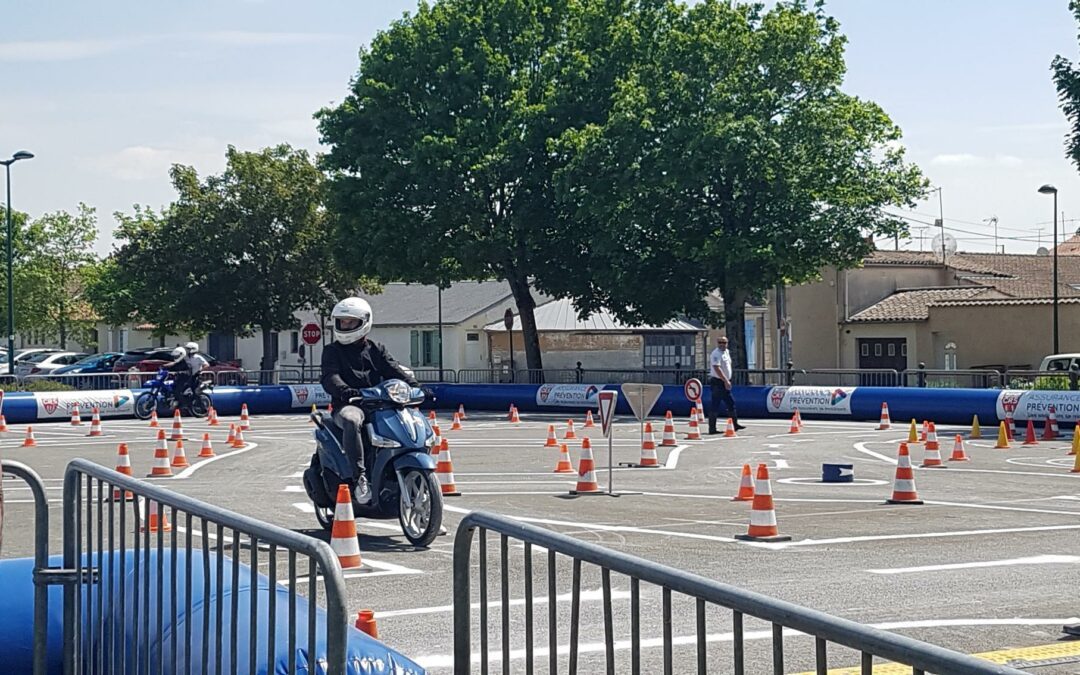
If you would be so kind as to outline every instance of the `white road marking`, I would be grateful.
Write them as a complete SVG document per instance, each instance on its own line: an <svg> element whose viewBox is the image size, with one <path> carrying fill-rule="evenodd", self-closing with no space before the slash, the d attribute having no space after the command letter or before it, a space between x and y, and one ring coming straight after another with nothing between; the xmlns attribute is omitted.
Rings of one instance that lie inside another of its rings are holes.
<svg viewBox="0 0 1080 675"><path fill-rule="evenodd" d="M823 539L808 539L792 542L770 543L753 542L755 546L779 550L791 547L801 547L877 541L944 538L970 536L1018 533L1074 530L1080 529L1080 525L1059 525L1057 526L1042 526L954 531L884 535L872 535Z"/></svg>
<svg viewBox="0 0 1080 675"><path fill-rule="evenodd" d="M190 477L199 469L206 465L222 459L248 452L260 446L256 443L249 443L243 448L237 449L230 452L219 454L214 457L204 459L195 463L175 476L173 480L184 479Z"/></svg>
<svg viewBox="0 0 1080 675"><path fill-rule="evenodd" d="M868 449L865 442L854 443L854 448L859 452L869 455L875 458L893 465L897 465L897 459L886 456Z"/></svg>
<svg viewBox="0 0 1080 675"><path fill-rule="evenodd" d="M938 619L891 622L872 624L874 628L885 630L982 626L1033 626L1056 625L1079 622L1080 618L1024 618L990 619L960 618L956 619ZM425 668L449 668L453 666L453 654L438 654L419 657L412 659ZM578 654L604 653L606 646L604 642L579 643ZM706 643L718 643L731 642L734 638L733 632L708 634L704 636ZM742 637L746 640L771 639L773 630L745 631ZM672 642L673 646L689 646L697 644L698 635L674 636ZM650 638L639 640L639 646L644 649L652 649L664 646L664 638ZM631 640L616 640L613 647L617 652L631 649ZM510 660L523 660L526 656L525 649L516 649L507 655ZM488 653L489 662L501 662L503 658L502 650L493 650ZM534 649L534 658L544 657L550 652L546 646L536 645ZM784 637L797 637L805 634L789 629L783 629ZM559 644L557 654L569 654L569 644ZM481 654L472 654L472 662L479 663Z"/></svg>
<svg viewBox="0 0 1080 675"><path fill-rule="evenodd" d="M346 580L355 579L366 579L383 576L412 575L424 574L423 570L418 570L390 563L373 560L367 557L363 557L362 562L364 566L378 571L363 571L347 570L342 573L342 577ZM296 581L297 586L308 584L310 580L309 574L298 575ZM290 581L286 579L277 581L278 584L286 587L290 585ZM323 575L316 575L316 581L323 579Z"/></svg>
<svg viewBox="0 0 1080 675"><path fill-rule="evenodd" d="M1029 557L988 561L934 565L900 568L869 569L865 571L876 574L896 574L937 571L1023 565L1058 564L1073 564L1080 563L1080 556L1066 555L1041 555Z"/></svg>
<svg viewBox="0 0 1080 675"><path fill-rule="evenodd" d="M377 619L427 614L448 613L453 612L453 605L436 606L377 612ZM601 589L581 591L580 596L581 602L603 601L603 594ZM611 596L613 600L626 599L630 597L630 591L612 590ZM509 599L508 605L512 607L524 606L525 602L524 598ZM572 593L556 595L556 602L566 602L572 600ZM538 596L533 598L534 605L543 605L548 603L548 596ZM499 609L502 605L501 600L487 602L489 608ZM481 607L479 602L471 603L471 608L477 610Z"/></svg>

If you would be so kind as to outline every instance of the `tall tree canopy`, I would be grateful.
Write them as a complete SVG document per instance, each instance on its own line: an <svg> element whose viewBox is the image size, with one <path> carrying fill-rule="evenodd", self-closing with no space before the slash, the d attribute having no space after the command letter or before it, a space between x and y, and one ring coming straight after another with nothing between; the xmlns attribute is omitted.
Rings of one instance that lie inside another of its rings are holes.
<svg viewBox="0 0 1080 675"><path fill-rule="evenodd" d="M563 134L559 146L569 162L558 174L559 200L571 219L594 234L579 253L591 263L592 284L585 289L571 282L555 291L571 296L586 312L605 306L626 321L662 322L676 313L708 317L704 297L718 288L725 302L724 319L736 367L747 366L743 324L745 301L779 283L799 283L813 278L824 265L856 266L873 248L872 237L896 233L904 226L881 207L911 204L927 187L918 169L905 161L898 128L879 106L842 92L845 40L836 21L824 14L821 3L781 2L766 13L760 5L738 5L718 0L707 0L688 8L670 3L651 46L620 79L611 115L603 122Z"/></svg>
<svg viewBox="0 0 1080 675"><path fill-rule="evenodd" d="M553 178L561 158L551 151L550 143L568 129L606 120L612 86L624 60L632 58L642 16L630 11L637 2L584 0L444 0L433 5L424 5L380 34L364 52L349 95L339 106L319 112L322 140L332 147L323 164L333 173L329 204L334 213L341 261L352 270L392 280L445 284L453 280L498 278L508 281L521 317L528 368L542 368L530 282L544 290L552 277L570 275L587 284L587 273L571 243L582 236L576 224L561 217L554 201Z"/></svg>
<svg viewBox="0 0 1080 675"><path fill-rule="evenodd" d="M159 331L205 333L213 330L245 336L261 329L263 337L263 370L273 370L276 359L271 333L295 327L294 311L311 307L326 307L349 286L333 265L322 203L322 175L305 152L283 145L256 152L245 152L229 147L225 172L201 180L193 167L175 165L170 173L179 198L160 215L138 208L132 216L121 216L116 238L121 244L97 278L93 295L101 312L112 320L137 318L156 324Z"/></svg>
<svg viewBox="0 0 1080 675"><path fill-rule="evenodd" d="M1061 107L1070 125L1070 129L1066 139L1066 153L1076 166L1080 169L1080 69L1071 60L1058 54L1052 61L1051 68ZM1080 25L1080 2L1076 0L1071 0L1069 6Z"/></svg>

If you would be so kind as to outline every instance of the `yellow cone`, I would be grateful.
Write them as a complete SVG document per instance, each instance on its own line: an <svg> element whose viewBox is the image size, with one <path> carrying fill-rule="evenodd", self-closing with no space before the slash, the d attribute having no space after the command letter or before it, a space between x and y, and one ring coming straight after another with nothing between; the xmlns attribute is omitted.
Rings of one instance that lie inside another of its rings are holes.
<svg viewBox="0 0 1080 675"><path fill-rule="evenodd" d="M994 447L998 449L1006 449L1010 448L1005 422L1001 422L999 428L997 443Z"/></svg>
<svg viewBox="0 0 1080 675"><path fill-rule="evenodd" d="M1069 455L1075 455L1080 456L1080 424L1074 431L1071 448Z"/></svg>
<svg viewBox="0 0 1080 675"><path fill-rule="evenodd" d="M1080 453L1077 453L1073 469L1069 472L1074 473L1080 473Z"/></svg>
<svg viewBox="0 0 1080 675"><path fill-rule="evenodd" d="M918 443L918 432L916 420L913 418L911 421L909 432L908 443Z"/></svg>
<svg viewBox="0 0 1080 675"><path fill-rule="evenodd" d="M970 438L974 439L978 439L982 438L981 433L981 429L978 416L974 414L973 418L971 431Z"/></svg>

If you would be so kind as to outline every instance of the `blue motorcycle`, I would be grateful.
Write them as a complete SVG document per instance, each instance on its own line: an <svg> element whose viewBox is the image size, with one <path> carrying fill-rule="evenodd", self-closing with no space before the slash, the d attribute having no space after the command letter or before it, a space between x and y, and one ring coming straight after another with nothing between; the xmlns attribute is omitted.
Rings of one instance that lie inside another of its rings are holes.
<svg viewBox="0 0 1080 675"><path fill-rule="evenodd" d="M372 493L370 504L362 506L353 501L354 515L374 519L398 519L406 538L415 546L428 546L440 532L443 514L441 487L435 475L436 463L430 452L434 442L434 433L417 408L425 398L423 391L395 378L360 391L360 397L350 400L350 404L359 406L365 413L363 441L366 470ZM327 412L319 411L310 415L315 424L316 451L303 475L304 489L314 504L316 519L327 532L332 528L338 486L345 483L353 496L357 472L343 450L342 431Z"/></svg>
<svg viewBox="0 0 1080 675"><path fill-rule="evenodd" d="M137 418L145 420L150 418L154 410L171 415L174 408L180 407L182 413L201 418L207 416L213 403L209 393L212 389L212 382L203 379L196 383L194 392L185 405L180 406L176 394L174 377L168 370L161 368L154 377L145 384L146 391L138 395L134 402L134 413Z"/></svg>

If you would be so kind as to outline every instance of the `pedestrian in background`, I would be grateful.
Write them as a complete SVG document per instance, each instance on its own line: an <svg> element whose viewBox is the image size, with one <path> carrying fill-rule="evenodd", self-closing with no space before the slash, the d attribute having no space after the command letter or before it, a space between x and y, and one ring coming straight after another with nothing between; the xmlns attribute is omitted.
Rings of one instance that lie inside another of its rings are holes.
<svg viewBox="0 0 1080 675"><path fill-rule="evenodd" d="M711 404L709 410L709 435L719 434L716 424L720 401L724 402L726 409L726 416L731 418L736 431L744 429L744 426L739 424L735 402L731 392L732 386L732 364L728 346L728 339L721 335L717 340L717 348L710 354L710 369L708 382L711 392Z"/></svg>

